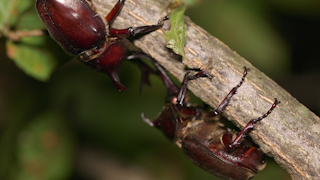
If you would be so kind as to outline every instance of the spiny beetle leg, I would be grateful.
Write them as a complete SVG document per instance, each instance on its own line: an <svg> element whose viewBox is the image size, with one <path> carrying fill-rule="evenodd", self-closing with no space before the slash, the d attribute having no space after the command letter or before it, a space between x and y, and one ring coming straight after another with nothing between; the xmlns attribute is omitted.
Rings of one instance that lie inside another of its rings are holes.
<svg viewBox="0 0 320 180"><path fill-rule="evenodd" d="M179 91L180 88L174 84L174 83L168 75L161 65L152 58L149 56L145 54L141 53L136 53L138 54L135 54L127 57L130 57L128 58L137 57L149 60L156 68L158 74L162 80L167 90L169 100L170 98L171 97L175 97L178 95ZM170 101L167 102L171 102L171 99Z"/></svg>
<svg viewBox="0 0 320 180"><path fill-rule="evenodd" d="M137 65L140 69L142 73L142 77L140 87L140 93L145 84L149 85L150 86L151 84L149 80L149 75L152 74L159 75L165 85L169 97L177 96L179 92L179 87L175 85L166 72L161 65L148 55L142 52L135 51L131 51L129 56L126 58ZM141 60L141 59L145 59L151 62L156 68L156 70L154 70L149 66L142 61ZM171 101L172 100L168 101L171 102Z"/></svg>
<svg viewBox="0 0 320 180"><path fill-rule="evenodd" d="M198 73L194 75L190 75L190 72L187 72L185 75L177 97L176 99L176 103L173 101L171 105L175 115L176 120L182 122L186 119L185 118L187 119L191 117L195 118L199 118L201 115L202 114L199 108L193 107L189 107L185 105L188 101L187 89L187 85L190 80L195 80L199 78L203 77L207 78L212 79L212 75L204 71L199 71ZM180 116L183 114L185 117Z"/></svg>
<svg viewBox="0 0 320 180"><path fill-rule="evenodd" d="M229 143L228 148L228 149L232 149L239 144L240 144L242 138L244 138L248 132L249 131L253 129L255 127L256 123L267 117L281 101L278 101L275 97L275 100L270 109L263 115L258 118L251 120L242 130L238 135L233 142Z"/></svg>
<svg viewBox="0 0 320 180"><path fill-rule="evenodd" d="M127 38L129 37L133 37L137 35L144 34L150 32L152 32L159 29L163 26L164 21L168 20L169 18L170 17L166 16L161 19L160 19L156 25L144 26L135 27L131 27L124 29L111 29L109 30L110 36L123 37Z"/></svg>
<svg viewBox="0 0 320 180"><path fill-rule="evenodd" d="M172 98L177 96L179 92L179 88L180 89L171 79L163 68L158 62L154 61L152 61L152 62L156 68L165 86L167 90L167 98L166 102L170 102L171 103Z"/></svg>
<svg viewBox="0 0 320 180"><path fill-rule="evenodd" d="M194 75L190 75L190 72L187 72L185 75L180 88L177 98L177 105L182 106L186 97L187 89L187 84L190 80L194 80L199 78L201 77L205 77L211 79L212 79L212 75L204 71L199 71L198 73Z"/></svg>
<svg viewBox="0 0 320 180"><path fill-rule="evenodd" d="M132 51L131 50L131 55L130 55L126 58L131 62L137 65L141 71L142 74L141 77L140 89L139 90L141 94L144 85L148 85L148 86L152 87L151 82L150 84L149 76L150 74L154 74L158 75L158 73L148 65L141 60L142 59L146 59L152 62L154 59L148 55L143 53L144 52Z"/></svg>
<svg viewBox="0 0 320 180"><path fill-rule="evenodd" d="M226 107L229 103L233 95L236 94L236 93L238 89L243 83L247 74L250 70L249 68L245 67L244 68L244 72L241 80L237 86L236 86L232 89L221 103L217 109L209 112L207 116L210 118L211 117L217 116L217 115L221 114Z"/></svg>

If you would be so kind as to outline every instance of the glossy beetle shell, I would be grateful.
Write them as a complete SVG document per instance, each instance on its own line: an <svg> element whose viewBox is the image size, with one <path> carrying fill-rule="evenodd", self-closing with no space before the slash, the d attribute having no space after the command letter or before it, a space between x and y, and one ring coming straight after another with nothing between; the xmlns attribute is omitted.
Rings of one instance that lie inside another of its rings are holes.
<svg viewBox="0 0 320 180"><path fill-rule="evenodd" d="M226 149L221 141L222 135L230 133L226 128L221 126L216 123L210 123L202 121L203 122L197 124L194 128L190 128L186 133L182 140L182 148L185 153L192 162L209 172L223 178L230 179L246 180L251 178L257 173L263 169L266 165L264 159L264 155L261 150L257 148L252 146L250 142L246 140L234 150L226 151ZM249 145L244 145L247 143Z"/></svg>
<svg viewBox="0 0 320 180"><path fill-rule="evenodd" d="M52 38L68 53L76 55L93 49L93 50L101 48L106 40L108 32L107 31L107 27L105 23L101 18L90 6L85 0L36 0L36 9L39 16L47 28Z"/></svg>
<svg viewBox="0 0 320 180"><path fill-rule="evenodd" d="M280 102L276 98L270 109L266 113L259 117L251 120L240 132L231 131L218 121L219 116L227 106L233 95L236 94L237 90L243 83L247 74L250 69L245 67L243 75L239 83L231 89L224 99L216 109L208 112L202 107L192 105L188 102L187 85L189 81L197 79L201 77L212 78L212 75L204 71L200 71L194 75L190 75L190 71L186 73L182 82L180 88L177 87L159 64L155 62L153 62L167 89L168 95L166 104L161 112L155 120L150 120L142 112L142 119L151 126L157 128L179 147L180 147L191 161L208 172L223 178L231 180L246 180L250 179L254 176L266 166L263 152L258 148L253 146L251 142L244 138L250 130L254 128L255 124L268 116Z"/></svg>
<svg viewBox="0 0 320 180"><path fill-rule="evenodd" d="M251 178L264 168L266 165L263 152L259 149L255 147L246 139L237 147L233 150L227 151L222 142L222 136L226 134L231 134L234 139L236 133L227 129L219 122L206 121L200 119L206 119L206 115L202 114L202 109L190 106L183 106L181 110L173 109L172 104L167 104L157 118L153 122L155 127L162 131L167 137L180 147L191 161L195 164L209 172L220 177L228 179L246 180ZM183 123L176 120L174 111L179 114L179 116L183 115ZM184 112L190 112L191 108L193 112L197 112L193 116Z"/></svg>
<svg viewBox="0 0 320 180"><path fill-rule="evenodd" d="M133 27L122 29L115 29L109 26L120 12L126 0L118 0L106 17L103 19L94 11L94 7L90 0L36 0L36 9L39 16L47 28L50 35L66 52L73 55L77 55L77 59L96 70L103 72L110 76L119 91L128 89L121 84L118 73L122 62L129 56L140 68L143 72L146 66L142 62L140 53L128 50L128 42L127 38L137 35L143 35L158 30L163 26L163 22L168 20L168 16L165 16L154 25ZM143 76L148 76L148 73L143 73ZM145 54L142 58L145 57L150 58ZM147 79L147 77L143 77L143 79ZM141 82L145 84L149 82Z"/></svg>

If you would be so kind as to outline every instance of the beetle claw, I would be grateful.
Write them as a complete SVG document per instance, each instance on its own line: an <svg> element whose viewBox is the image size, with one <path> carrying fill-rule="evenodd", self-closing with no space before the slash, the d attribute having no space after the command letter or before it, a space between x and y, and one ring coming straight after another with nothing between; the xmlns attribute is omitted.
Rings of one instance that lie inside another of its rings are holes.
<svg viewBox="0 0 320 180"><path fill-rule="evenodd" d="M160 25L162 25L164 21L169 20L169 16L164 16L163 18L158 21L158 25L162 24Z"/></svg>

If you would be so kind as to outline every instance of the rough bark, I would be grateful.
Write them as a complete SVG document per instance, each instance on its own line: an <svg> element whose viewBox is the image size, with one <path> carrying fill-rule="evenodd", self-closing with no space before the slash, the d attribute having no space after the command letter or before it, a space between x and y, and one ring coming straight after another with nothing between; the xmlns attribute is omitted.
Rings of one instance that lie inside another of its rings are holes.
<svg viewBox="0 0 320 180"><path fill-rule="evenodd" d="M299 102L271 79L254 67L247 61L223 43L195 24L187 17L185 19L187 30L187 38L185 49L187 60L182 60L180 56L174 54L171 50L166 48L166 43L161 29L157 31L147 35L135 41L134 44L155 59L172 74L181 81L185 72L185 67L200 68L209 72L215 76L211 81L207 79L200 79L190 83L189 88L195 95L214 108L221 102L230 89L238 83L241 78L244 66L249 67L251 69L244 84L232 99L224 114L222 114L242 129L248 121L261 115L269 109L275 98L283 102L273 111L271 115L260 123L250 135L266 154L272 157L284 168L290 173L293 179L319 179L320 169L320 134L320 121L318 117L306 107ZM157 23L158 19L169 13L167 9L170 1L166 0L127 0L122 11L118 17L114 22L113 27L122 28L133 26L148 25ZM114 0L92 0L96 7L98 12L102 14L108 13L116 1ZM169 27L166 23L164 30Z"/></svg>

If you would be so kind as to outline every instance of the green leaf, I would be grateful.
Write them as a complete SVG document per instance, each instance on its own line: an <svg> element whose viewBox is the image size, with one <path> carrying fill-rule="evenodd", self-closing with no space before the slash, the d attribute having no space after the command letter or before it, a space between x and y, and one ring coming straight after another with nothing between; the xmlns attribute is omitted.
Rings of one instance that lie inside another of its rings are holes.
<svg viewBox="0 0 320 180"><path fill-rule="evenodd" d="M54 50L57 45L52 42L46 42L49 41L53 41L47 37L23 37L19 43L15 43L9 40L7 42L7 53L8 57L12 59L20 69L21 69L27 74L38 80L43 81L47 81L50 77L55 68L59 65L61 57L58 57ZM61 48L60 49L61 52Z"/></svg>
<svg viewBox="0 0 320 180"><path fill-rule="evenodd" d="M0 31L4 31L5 28L10 18L10 17L13 7L15 0L10 1L8 0L0 0Z"/></svg>
<svg viewBox="0 0 320 180"><path fill-rule="evenodd" d="M60 57L57 57L57 55L53 50L58 45L52 45L52 41L47 37L24 37L18 42L13 42L8 39L6 44L7 48L7 53L8 57L12 59L16 64L20 68L27 74L40 81L44 81L48 80L53 70L58 66ZM7 36L11 29L19 31L31 30L38 29L44 29L44 25L40 20L35 10L34 5L34 1L28 0L0 0L0 34ZM61 51L61 48L58 49Z"/></svg>
<svg viewBox="0 0 320 180"><path fill-rule="evenodd" d="M182 57L186 59L184 52L184 47L186 39L186 27L183 19L186 7L185 3L184 3L180 1L176 1L174 4L175 6L169 16L170 18L171 23L171 27L170 31L166 31L165 33L165 37L167 42L167 47L172 49L175 53L181 55Z"/></svg>
<svg viewBox="0 0 320 180"><path fill-rule="evenodd" d="M20 15L20 16L15 23L14 28L17 30L27 30L42 29L46 29L45 25L43 24L38 15L32 3L32 7L23 12L23 15Z"/></svg>
<svg viewBox="0 0 320 180"><path fill-rule="evenodd" d="M18 18L22 16L22 15L26 10L31 8L33 5L34 1L26 0L0 0L0 30L2 30L6 27L8 26L11 27L15 24Z"/></svg>
<svg viewBox="0 0 320 180"><path fill-rule="evenodd" d="M17 155L18 167L12 173L13 179L20 180L56 180L67 179L70 175L73 168L75 142L73 133L71 133L65 122L65 118L60 114L53 111L48 111L37 116L26 126L20 135L20 140L17 147Z"/></svg>
<svg viewBox="0 0 320 180"><path fill-rule="evenodd" d="M14 0L15 4L13 6L12 13L11 11L9 23L11 27L16 25L16 24L19 19L19 18L23 17L25 12L29 9L35 10L34 9L34 1L26 0Z"/></svg>

